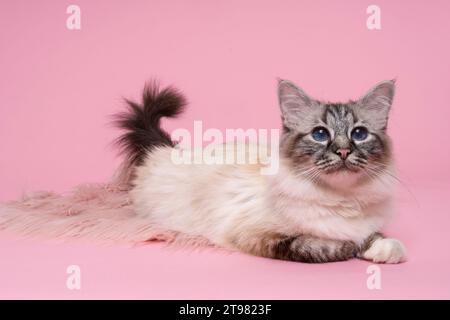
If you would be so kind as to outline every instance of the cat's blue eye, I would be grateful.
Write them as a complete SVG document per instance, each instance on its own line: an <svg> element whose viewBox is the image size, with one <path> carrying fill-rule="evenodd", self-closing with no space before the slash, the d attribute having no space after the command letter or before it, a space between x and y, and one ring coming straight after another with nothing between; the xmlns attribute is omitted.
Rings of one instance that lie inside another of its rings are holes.
<svg viewBox="0 0 450 320"><path fill-rule="evenodd" d="M311 134L314 140L321 142L322 142L326 141L330 139L330 135L327 129L323 127L317 127L315 128L314 128Z"/></svg>
<svg viewBox="0 0 450 320"><path fill-rule="evenodd" d="M351 135L352 140L358 141L362 141L366 139L368 137L368 133L369 134L367 129L363 127L357 127L352 130Z"/></svg>

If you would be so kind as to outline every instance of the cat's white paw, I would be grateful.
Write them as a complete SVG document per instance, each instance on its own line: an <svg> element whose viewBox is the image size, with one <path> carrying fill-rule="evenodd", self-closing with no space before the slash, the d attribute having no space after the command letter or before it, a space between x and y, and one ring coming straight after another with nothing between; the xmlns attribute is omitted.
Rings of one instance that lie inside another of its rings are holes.
<svg viewBox="0 0 450 320"><path fill-rule="evenodd" d="M374 241L368 250L363 253L363 259L370 260L376 263L398 263L406 261L406 250L403 244L399 240L390 238L381 238Z"/></svg>

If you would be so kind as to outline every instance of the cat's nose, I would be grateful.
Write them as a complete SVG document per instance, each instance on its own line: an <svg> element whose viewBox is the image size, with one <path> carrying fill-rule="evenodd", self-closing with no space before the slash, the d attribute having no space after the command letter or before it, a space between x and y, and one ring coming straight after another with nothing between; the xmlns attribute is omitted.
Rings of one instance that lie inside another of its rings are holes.
<svg viewBox="0 0 450 320"><path fill-rule="evenodd" d="M336 151L336 152L344 161L350 153L351 151L351 150L347 148L341 148Z"/></svg>

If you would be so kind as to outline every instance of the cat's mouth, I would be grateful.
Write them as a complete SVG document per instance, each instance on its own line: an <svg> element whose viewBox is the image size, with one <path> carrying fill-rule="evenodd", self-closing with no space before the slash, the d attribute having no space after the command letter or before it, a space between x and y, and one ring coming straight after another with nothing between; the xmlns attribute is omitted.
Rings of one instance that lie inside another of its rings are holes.
<svg viewBox="0 0 450 320"><path fill-rule="evenodd" d="M340 160L331 163L326 166L326 167L322 168L322 171L326 174L331 174L339 172L354 173L358 173L361 169L361 164L350 162L352 161L344 160Z"/></svg>
<svg viewBox="0 0 450 320"><path fill-rule="evenodd" d="M365 178L363 164L355 163L348 159L346 160L335 160L327 164L324 168L320 168L321 173L318 179L323 183L330 186L341 189L351 188L359 183L364 176Z"/></svg>

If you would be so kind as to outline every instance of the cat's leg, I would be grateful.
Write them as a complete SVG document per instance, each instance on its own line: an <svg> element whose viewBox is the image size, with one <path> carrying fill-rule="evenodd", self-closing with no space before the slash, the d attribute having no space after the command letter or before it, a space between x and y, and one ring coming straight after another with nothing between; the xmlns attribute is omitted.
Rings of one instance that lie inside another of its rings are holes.
<svg viewBox="0 0 450 320"><path fill-rule="evenodd" d="M363 259L372 261L376 263L398 263L406 261L406 251L404 246L399 240L391 238L386 238L380 233L375 233L367 239L362 247L360 252L358 256Z"/></svg>
<svg viewBox="0 0 450 320"><path fill-rule="evenodd" d="M321 263L348 260L357 257L361 247L352 241L336 240L326 239L308 235L289 236L277 234L265 234L264 236L238 241L234 241L234 246L240 250L251 254L269 258L294 261L310 263Z"/></svg>

